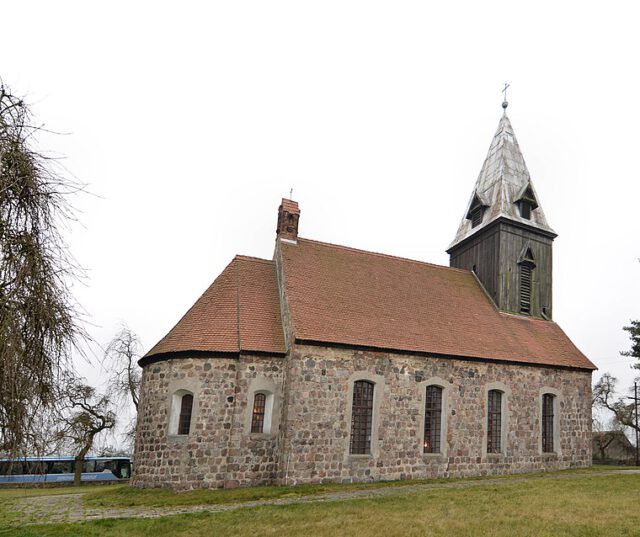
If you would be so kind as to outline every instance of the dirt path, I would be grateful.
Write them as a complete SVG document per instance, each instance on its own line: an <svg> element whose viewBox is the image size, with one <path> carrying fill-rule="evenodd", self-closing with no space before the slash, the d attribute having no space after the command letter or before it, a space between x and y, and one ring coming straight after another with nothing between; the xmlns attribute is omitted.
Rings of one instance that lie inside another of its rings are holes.
<svg viewBox="0 0 640 537"><path fill-rule="evenodd" d="M136 517L143 518L150 518L189 513L209 512L213 513L250 507L336 501L352 499L396 496L437 489L453 489L492 485L503 485L553 479L577 479L587 477L618 475L640 475L640 469L568 474L559 474L533 477L487 479L425 484L411 484L364 490L339 491L299 497L223 504L181 506L171 507L149 507L145 506L114 508L104 508L88 506L83 503L83 493L25 498L17 501L14 508L22 513L21 524L37 524L63 522L72 523L99 519L126 518Z"/></svg>

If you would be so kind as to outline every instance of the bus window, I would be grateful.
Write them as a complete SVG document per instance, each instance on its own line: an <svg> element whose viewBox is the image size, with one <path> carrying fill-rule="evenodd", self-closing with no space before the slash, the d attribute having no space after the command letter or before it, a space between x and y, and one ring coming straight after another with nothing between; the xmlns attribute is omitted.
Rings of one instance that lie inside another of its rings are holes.
<svg viewBox="0 0 640 537"><path fill-rule="evenodd" d="M74 461L48 461L48 474L62 474L73 473L74 469Z"/></svg>
<svg viewBox="0 0 640 537"><path fill-rule="evenodd" d="M42 475L47 473L47 467L46 462L40 461L27 461L24 466L26 467L24 470L25 474L34 475Z"/></svg>
<svg viewBox="0 0 640 537"><path fill-rule="evenodd" d="M116 474L118 478L124 479L128 479L130 476L130 462L128 461L127 461L122 460L118 461L118 469Z"/></svg>
<svg viewBox="0 0 640 537"><path fill-rule="evenodd" d="M83 463L83 472L86 473L95 472L95 466L97 461L91 460L85 460Z"/></svg>

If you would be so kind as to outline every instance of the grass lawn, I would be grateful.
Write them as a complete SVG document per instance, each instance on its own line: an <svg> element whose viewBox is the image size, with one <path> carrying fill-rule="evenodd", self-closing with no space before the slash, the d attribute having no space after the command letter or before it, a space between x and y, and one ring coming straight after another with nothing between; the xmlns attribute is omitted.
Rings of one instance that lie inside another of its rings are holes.
<svg viewBox="0 0 640 537"><path fill-rule="evenodd" d="M196 490L176 493L167 489L137 489L125 486L94 487L85 497L85 502L92 507L124 507L143 506L156 507L223 504L282 498L289 498L340 491L398 487L415 484L455 482L488 479L480 477L460 479L441 479L343 484L334 483L305 485L270 487L265 486L248 488ZM630 467L606 466L595 466L578 470L566 470L549 473L536 473L493 476L489 479L515 479L525 477L599 472L620 469L626 469Z"/></svg>
<svg viewBox="0 0 640 537"><path fill-rule="evenodd" d="M471 536L475 537L530 536L640 536L640 475L595 476L585 471L576 473L572 479L549 479L521 482L488 483L466 488L447 489L443 488L404 493L398 488L398 495L387 497L247 508L219 513L204 513L170 516L153 519L132 519L104 520L75 524L52 524L0 530L0 534L14 537L51 536L133 536L156 536L162 533L173 536L240 536L256 534L281 537L298 536L312 537L369 536ZM202 491L169 496L191 498L195 503L196 494L256 494L276 489L272 486L238 491ZM102 496L116 498L140 492L119 488L98 491L83 487L92 503ZM152 492L164 494L168 491L143 491L141 499ZM233 495L222 501L229 504ZM0 491L1 500L8 491ZM53 489L58 494L66 489ZM246 497L232 501L254 499Z"/></svg>

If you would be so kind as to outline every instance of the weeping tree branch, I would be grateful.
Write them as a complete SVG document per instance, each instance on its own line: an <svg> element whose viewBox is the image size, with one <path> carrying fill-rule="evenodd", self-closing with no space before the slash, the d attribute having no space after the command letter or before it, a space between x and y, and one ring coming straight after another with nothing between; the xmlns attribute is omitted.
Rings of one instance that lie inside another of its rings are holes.
<svg viewBox="0 0 640 537"><path fill-rule="evenodd" d="M34 127L28 106L0 82L0 451L17 454L24 448L30 436L33 414L51 408L55 402L55 389L61 373L70 368L71 351L87 336L80 324L81 315L71 293L70 286L82 273L70 256L59 228L75 218L67 197L82 187L65 178L55 161L34 150L31 136L41 128Z"/></svg>

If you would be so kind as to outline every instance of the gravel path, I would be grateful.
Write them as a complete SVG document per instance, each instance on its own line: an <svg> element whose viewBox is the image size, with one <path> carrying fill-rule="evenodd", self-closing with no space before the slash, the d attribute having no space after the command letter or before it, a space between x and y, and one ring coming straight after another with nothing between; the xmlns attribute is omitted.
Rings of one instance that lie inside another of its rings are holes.
<svg viewBox="0 0 640 537"><path fill-rule="evenodd" d="M85 505L83 501L83 493L34 497L18 500L13 508L22 513L21 524L37 524L63 522L72 523L100 519L127 518L135 517L150 518L189 513L209 512L214 513L244 508L264 506L337 501L341 500L397 496L437 489L453 489L492 485L503 485L553 479L577 479L587 477L618 475L640 475L640 469L561 474L531 477L486 479L424 484L410 484L372 489L340 491L304 496L223 504L158 507L139 506L135 507L104 508Z"/></svg>

